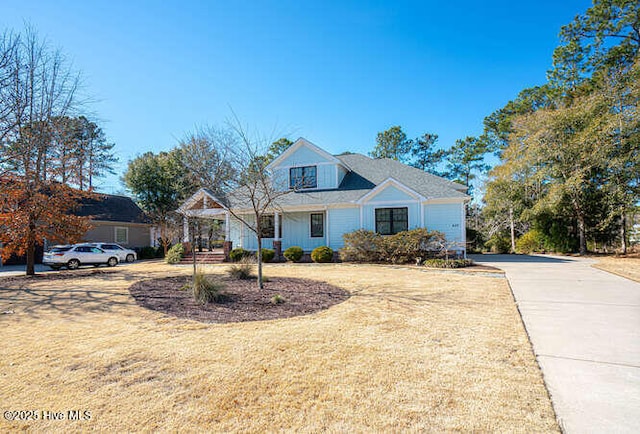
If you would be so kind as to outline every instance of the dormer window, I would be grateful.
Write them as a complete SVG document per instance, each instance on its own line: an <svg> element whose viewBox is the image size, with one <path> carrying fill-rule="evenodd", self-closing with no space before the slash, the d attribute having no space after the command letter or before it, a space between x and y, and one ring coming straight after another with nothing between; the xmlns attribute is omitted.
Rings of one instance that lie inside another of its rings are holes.
<svg viewBox="0 0 640 434"><path fill-rule="evenodd" d="M290 189L306 189L317 188L317 170L316 166L306 166L302 167L298 167L290 168Z"/></svg>

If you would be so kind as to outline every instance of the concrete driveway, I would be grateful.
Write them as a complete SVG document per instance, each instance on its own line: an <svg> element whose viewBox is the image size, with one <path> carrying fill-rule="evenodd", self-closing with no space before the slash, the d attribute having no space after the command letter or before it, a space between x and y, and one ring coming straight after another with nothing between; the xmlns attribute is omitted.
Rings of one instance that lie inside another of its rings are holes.
<svg viewBox="0 0 640 434"><path fill-rule="evenodd" d="M501 268L505 271L540 365L560 423L567 433L599 432L640 432L640 284L591 267L596 261L590 259L549 256L501 255L471 255L476 262Z"/></svg>

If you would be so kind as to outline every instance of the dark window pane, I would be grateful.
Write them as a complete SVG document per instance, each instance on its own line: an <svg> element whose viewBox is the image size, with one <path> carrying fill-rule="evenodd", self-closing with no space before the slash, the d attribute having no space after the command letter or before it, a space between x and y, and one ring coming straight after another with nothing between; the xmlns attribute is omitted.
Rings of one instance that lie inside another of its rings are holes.
<svg viewBox="0 0 640 434"><path fill-rule="evenodd" d="M317 185L316 168L315 166L311 166L309 167L305 167L303 170L303 184L304 188L316 188Z"/></svg>
<svg viewBox="0 0 640 434"><path fill-rule="evenodd" d="M294 189L317 188L317 175L316 166L306 166L304 167L300 167L290 168L290 188Z"/></svg>
<svg viewBox="0 0 640 434"><path fill-rule="evenodd" d="M298 188L300 181L302 177L302 168L291 168L290 171L290 187L291 189L296 188Z"/></svg>
<svg viewBox="0 0 640 434"><path fill-rule="evenodd" d="M275 223L273 214L266 216L262 216L260 222L260 229L262 238L274 238L275 232Z"/></svg>
<svg viewBox="0 0 640 434"><path fill-rule="evenodd" d="M382 235L387 235L391 234L391 223L389 222L384 222L382 221L377 223L376 228L377 226L377 232Z"/></svg>
<svg viewBox="0 0 640 434"><path fill-rule="evenodd" d="M404 220L400 221L394 221L393 226L393 232L394 234L400 232L408 230L408 223L406 219L406 217Z"/></svg>
<svg viewBox="0 0 640 434"><path fill-rule="evenodd" d="M324 235L323 220L323 214L311 214L311 237L323 237Z"/></svg>
<svg viewBox="0 0 640 434"><path fill-rule="evenodd" d="M387 208L383 208L381 209L376 209L376 219L380 221L391 221L391 210Z"/></svg>
<svg viewBox="0 0 640 434"><path fill-rule="evenodd" d="M376 232L383 235L391 235L399 232L408 230L408 208L405 207L401 208L380 208L375 210L375 218Z"/></svg>

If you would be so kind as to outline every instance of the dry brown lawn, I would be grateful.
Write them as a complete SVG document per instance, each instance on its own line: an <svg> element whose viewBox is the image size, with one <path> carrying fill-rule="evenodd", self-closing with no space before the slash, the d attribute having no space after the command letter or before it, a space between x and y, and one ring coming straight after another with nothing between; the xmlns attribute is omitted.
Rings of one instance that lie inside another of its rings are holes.
<svg viewBox="0 0 640 434"><path fill-rule="evenodd" d="M230 431L257 432L291 431L300 432L558 431L558 427L543 381L505 279L493 277L425 271L398 267L339 265L267 265L266 275L320 279L353 292L346 302L309 316L250 323L206 324L175 318L137 306L126 288L138 280L187 273L190 269L145 262L99 274L61 280L0 281L0 311L9 313L0 315L4 339L0 361L1 410L29 410L59 412L88 409L91 413L90 421L0 421L0 432L23 430L42 432L106 431L111 432L226 432ZM211 267L213 273L224 272L224 266Z"/></svg>
<svg viewBox="0 0 640 434"><path fill-rule="evenodd" d="M593 265L594 267L610 272L635 281L640 282L640 256L636 255L635 256L619 257L613 256L601 257L597 257L598 263Z"/></svg>

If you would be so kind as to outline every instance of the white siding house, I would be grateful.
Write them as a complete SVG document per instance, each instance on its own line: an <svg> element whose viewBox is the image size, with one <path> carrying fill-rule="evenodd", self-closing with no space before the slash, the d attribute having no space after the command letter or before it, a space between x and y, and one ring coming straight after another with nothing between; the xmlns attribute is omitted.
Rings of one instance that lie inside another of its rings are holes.
<svg viewBox="0 0 640 434"><path fill-rule="evenodd" d="M360 154L332 155L301 137L267 167L277 189L291 191L279 199L271 214L265 217L270 230L269 236L263 239L263 247L283 250L291 246L301 246L306 252L325 244L335 250L343 246L343 234L362 228L378 232L384 235L421 227L442 232L458 251L465 251L465 204L470 198L464 193L465 187L390 159L373 159ZM254 250L258 248L255 233L239 220L232 217L229 208L237 215L241 215L248 225L256 224L247 205L235 199L232 191L224 204L206 189L201 189L178 210L185 215L217 217L226 221L226 240L230 246Z"/></svg>

